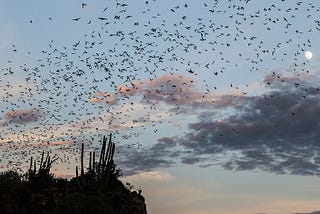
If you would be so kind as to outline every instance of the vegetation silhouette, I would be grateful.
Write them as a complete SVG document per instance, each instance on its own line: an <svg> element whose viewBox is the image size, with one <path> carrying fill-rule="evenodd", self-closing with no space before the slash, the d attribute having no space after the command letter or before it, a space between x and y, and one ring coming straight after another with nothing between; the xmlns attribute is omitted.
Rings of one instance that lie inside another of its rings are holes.
<svg viewBox="0 0 320 214"><path fill-rule="evenodd" d="M108 144L106 137L103 137L102 147L98 161L95 158L95 152L90 152L89 167L85 172L84 163L84 146L82 143L81 152L81 158L80 175L78 167L76 167L76 177L69 180L55 177L50 171L52 164L58 159L57 155L51 158L48 152L45 158L44 151L42 153L38 170L37 168L36 161L31 158L29 170L24 175L12 170L0 173L0 201L1 213L18 213L25 214L29 213L38 214L46 213L50 214L67 213L83 214L87 213L116 214L147 214L145 200L140 191L139 192L133 191L131 187L125 186L119 179L121 172L114 163L113 158L115 148L115 144L111 141L112 137L110 133Z"/></svg>

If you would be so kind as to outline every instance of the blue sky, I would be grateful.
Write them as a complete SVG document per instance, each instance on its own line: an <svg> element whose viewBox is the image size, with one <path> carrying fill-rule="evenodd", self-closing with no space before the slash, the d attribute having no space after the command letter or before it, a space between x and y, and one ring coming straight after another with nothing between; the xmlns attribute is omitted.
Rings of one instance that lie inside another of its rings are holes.
<svg viewBox="0 0 320 214"><path fill-rule="evenodd" d="M112 132L117 146L116 162L124 171L123 179L142 189L146 196L149 213L256 213L260 212L277 213L311 212L319 209L320 192L315 191L319 183L319 122L316 116L320 113L319 98L319 17L320 4L312 1L242 1L238 0L222 1L89 1L31 1L2 1L0 9L0 50L1 80L0 149L2 157L0 165L2 171L12 167L24 168L29 156L38 156L43 149L59 154L61 160L54 170L57 175L73 176L81 143L85 143L87 151L98 150L101 137ZM304 53L308 50L313 53L312 59L306 59Z"/></svg>

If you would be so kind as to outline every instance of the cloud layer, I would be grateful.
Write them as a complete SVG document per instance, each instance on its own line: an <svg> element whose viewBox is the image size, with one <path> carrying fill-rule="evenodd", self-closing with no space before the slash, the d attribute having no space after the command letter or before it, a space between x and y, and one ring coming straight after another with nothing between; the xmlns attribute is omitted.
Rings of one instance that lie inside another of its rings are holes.
<svg viewBox="0 0 320 214"><path fill-rule="evenodd" d="M320 114L320 92L315 83L319 82L317 76L310 77L270 74L265 77L266 92L260 96L252 96L240 94L223 94L207 93L200 91L193 79L179 74L168 73L152 80L148 79L140 82L131 82L131 86L118 86L117 93L97 92L88 102L115 105L108 117L99 117L69 125L64 128L60 126L62 133L66 130L78 130L82 132L88 129L97 132L99 124L106 125L105 121L118 121L118 130L128 129L149 124L155 125L154 121L163 120L175 111L181 113L182 117L193 112L197 108L197 121L187 123L187 130L183 135L161 137L154 145L137 149L133 147L121 146L117 148L122 155L116 162L124 168L129 169L126 174L134 174L138 172L151 170L160 167L167 167L177 164L196 164L202 167L213 165L218 165L230 170L263 170L278 173L286 173L304 175L319 175L320 163L320 144L318 144L320 123L315 117ZM36 109L8 111L0 123L25 124L36 120L45 114L42 110ZM155 110L146 109L158 103L164 103L167 109L162 108L160 113ZM127 104L120 104L120 99L124 99ZM142 111L135 115L138 109Z"/></svg>
<svg viewBox="0 0 320 214"><path fill-rule="evenodd" d="M206 93L199 91L195 84L196 82L194 79L181 74L173 73L167 73L154 79L148 79L141 81L132 81L129 86L119 85L115 93L103 92L99 92L93 95L89 100L89 102L94 103L102 103L104 102L110 105L120 103L116 101L127 98L139 98L140 102L153 103L162 103L171 105L176 106L194 106L204 106L210 104L214 102L214 98L213 94L209 95Z"/></svg>
<svg viewBox="0 0 320 214"><path fill-rule="evenodd" d="M249 97L243 101L242 107L237 110L236 114L230 116L222 120L204 120L200 118L200 122L189 124L190 132L183 137L178 139L179 144L188 150L192 151L192 155L201 156L205 154L212 155L230 150L239 152L239 157L235 159L227 159L223 166L228 169L246 170L261 169L278 173L283 173L319 175L320 164L319 159L320 157L317 151L320 147L318 140L320 136L318 132L320 126L320 122L314 119L315 115L320 115L320 95L315 88L308 88L307 91L297 90L293 91L289 90L274 91L267 94L263 97Z"/></svg>
<svg viewBox="0 0 320 214"><path fill-rule="evenodd" d="M287 76L281 77L273 74L265 78L266 87L269 87L267 92L260 96L250 96L232 95L216 96L208 94L210 98L214 97L217 102L208 106L205 101L198 102L197 98L187 103L182 97L187 97L189 92L192 97L199 93L194 87L185 93L180 93L175 103L192 106L201 103L203 111L198 117L198 121L188 125L189 131L183 136L163 137L150 149L132 154L122 163L135 163L131 166L138 170L149 169L178 163L189 164L198 164L202 166L209 166L213 164L218 164L229 170L263 170L275 173L285 173L301 175L320 175L320 145L318 139L320 139L320 121L316 119L320 112L320 91L310 80L306 81L298 77ZM150 99L163 101L170 103L166 97L150 96ZM221 113L227 109L231 110L220 119ZM145 97L145 89L136 89L135 94L138 90L142 90ZM124 93L129 93L130 89ZM163 92L157 94L167 94ZM149 83L153 86L158 85ZM179 86L180 82L175 84Z"/></svg>
<svg viewBox="0 0 320 214"><path fill-rule="evenodd" d="M9 123L18 124L22 124L36 121L40 118L45 114L43 110L35 108L31 108L33 109L15 110L13 110L8 112L5 114L3 119L0 123L1 126L5 125Z"/></svg>

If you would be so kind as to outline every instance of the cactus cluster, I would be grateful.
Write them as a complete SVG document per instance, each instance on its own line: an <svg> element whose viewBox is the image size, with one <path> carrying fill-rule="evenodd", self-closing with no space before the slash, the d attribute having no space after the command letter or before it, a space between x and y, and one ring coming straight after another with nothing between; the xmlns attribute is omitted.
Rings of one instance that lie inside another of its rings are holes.
<svg viewBox="0 0 320 214"><path fill-rule="evenodd" d="M81 167L80 171L81 173L79 177L79 170L76 165L76 177L80 190L88 190L93 187L93 188L102 187L107 188L109 183L110 176L115 172L115 167L113 159L115 148L115 144L111 141L112 137L111 133L110 133L108 142L107 146L107 138L103 136L102 147L100 154L99 161L100 162L96 162L95 157L95 152L90 152L89 163L88 171L85 174L84 163L84 144L82 144L81 151Z"/></svg>
<svg viewBox="0 0 320 214"><path fill-rule="evenodd" d="M49 185L53 178L53 174L50 174L50 170L52 165L58 158L59 157L55 156L51 159L51 158L48 151L46 158L44 160L44 151L42 151L41 159L40 162L39 169L37 169L36 161L34 160L33 162L33 157L31 157L29 170L28 171L27 175L27 179L30 185L34 188L40 190L44 188Z"/></svg>
<svg viewBox="0 0 320 214"><path fill-rule="evenodd" d="M0 201L1 213L89 213L146 214L146 206L144 198L141 194L141 191L137 192L125 187L123 183L118 179L120 171L116 169L113 159L115 148L115 144L111 142L112 137L110 133L109 138L104 137L102 143L102 148L99 156L96 160L95 152L90 153L89 166L85 170L84 163L84 144L81 148L81 164L80 168L76 167L76 177L70 180L58 178L54 178L50 171L52 165L58 158L55 156L51 157L43 151L40 162L31 158L29 170L26 174L22 175L13 171L9 171L4 173L0 173Z"/></svg>

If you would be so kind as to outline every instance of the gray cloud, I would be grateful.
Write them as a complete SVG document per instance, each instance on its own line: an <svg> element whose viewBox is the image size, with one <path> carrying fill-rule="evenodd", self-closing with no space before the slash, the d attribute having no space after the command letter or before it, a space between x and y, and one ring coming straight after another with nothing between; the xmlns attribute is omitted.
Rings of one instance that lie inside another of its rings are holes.
<svg viewBox="0 0 320 214"><path fill-rule="evenodd" d="M198 164L203 167L218 164L228 170L262 170L277 173L283 173L301 175L320 175L320 146L319 142L320 136L320 122L317 118L320 113L320 94L319 89L312 86L306 87L288 87L294 82L287 79L287 84L280 87L276 86L269 92L261 96L244 96L230 95L221 97L221 105L215 105L213 111L228 107L234 110L224 118L217 119L212 111L203 112L199 117L199 121L188 125L189 131L183 136L178 136L161 138L151 149L129 156L127 160L135 164L141 164L139 170L174 164L179 162L185 164Z"/></svg>
<svg viewBox="0 0 320 214"><path fill-rule="evenodd" d="M176 163L174 157L179 157L179 152L174 150L177 143L169 138L162 138L164 139L159 139L158 143L153 146L154 147L148 148L144 148L140 150L133 147L122 146L118 146L117 149L122 155L119 155L122 157L117 157L116 162L121 166L125 166L126 172L125 170L125 175L131 175L142 171L146 171L161 167L167 167L171 166Z"/></svg>
<svg viewBox="0 0 320 214"><path fill-rule="evenodd" d="M210 121L201 119L196 123L189 124L190 132L178 139L180 145L188 149L193 151L193 155L201 156L205 154L218 154L224 151L239 151L239 157L231 160L226 159L223 165L226 169L247 170L260 169L270 171L277 173L287 173L309 175L320 175L320 170L319 153L320 145L318 142L319 136L320 122L315 117L320 114L320 94L316 88L309 88L306 90L284 90L271 92L262 97L249 97L245 100L243 100L242 107L237 109L234 114L220 121Z"/></svg>

